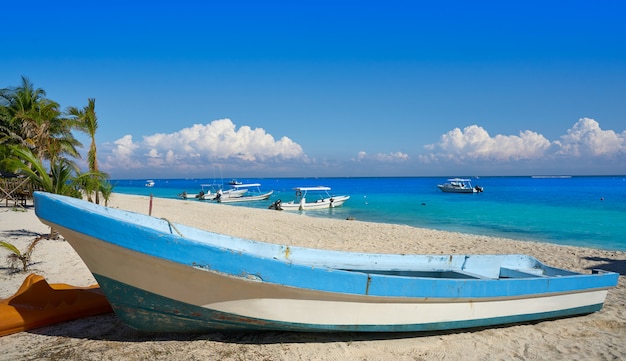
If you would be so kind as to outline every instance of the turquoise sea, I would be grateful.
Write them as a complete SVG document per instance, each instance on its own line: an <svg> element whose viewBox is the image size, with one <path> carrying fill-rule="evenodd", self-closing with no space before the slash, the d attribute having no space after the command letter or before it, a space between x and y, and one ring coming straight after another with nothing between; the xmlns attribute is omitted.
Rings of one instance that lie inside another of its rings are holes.
<svg viewBox="0 0 626 361"><path fill-rule="evenodd" d="M237 179L245 183L260 183L263 191L275 190L273 196L267 201L227 204L220 205L266 208L276 200L288 201L293 199L293 187L323 185L331 187L334 195L351 195L343 207L325 210L307 211L305 216L324 217L344 219L350 217L364 221L399 224L442 230L596 248L626 251L626 176L527 177L472 177L472 183L484 187L484 193L466 194L442 193L436 185L445 182L447 178L433 177L312 178L265 178ZM154 179L155 186L145 187L146 179L136 180L113 180L114 192L176 199L183 190L191 195L199 193L202 184L216 183L214 179Z"/></svg>

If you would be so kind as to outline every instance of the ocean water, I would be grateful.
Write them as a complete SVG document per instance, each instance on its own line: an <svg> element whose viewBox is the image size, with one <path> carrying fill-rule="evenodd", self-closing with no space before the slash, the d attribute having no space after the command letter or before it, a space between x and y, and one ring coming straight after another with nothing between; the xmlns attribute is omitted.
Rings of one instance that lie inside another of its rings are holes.
<svg viewBox="0 0 626 361"><path fill-rule="evenodd" d="M442 193L436 185L445 182L446 178L426 177L335 178L263 178L237 179L245 183L261 183L263 191L275 190L273 196L267 201L226 204L221 205L266 208L276 200L288 201L293 199L294 187L323 185L331 187L334 195L351 195L350 199L340 208L302 212L308 216L344 219L350 217L364 221L399 224L442 230L595 248L626 251L626 176L578 177L545 178L527 177L481 177L472 179L473 184L484 187L484 193L466 194ZM145 187L146 179L136 180L113 180L114 192L177 199L179 194L184 191L191 195L199 193L202 184L216 183L214 179L154 179L155 187Z"/></svg>

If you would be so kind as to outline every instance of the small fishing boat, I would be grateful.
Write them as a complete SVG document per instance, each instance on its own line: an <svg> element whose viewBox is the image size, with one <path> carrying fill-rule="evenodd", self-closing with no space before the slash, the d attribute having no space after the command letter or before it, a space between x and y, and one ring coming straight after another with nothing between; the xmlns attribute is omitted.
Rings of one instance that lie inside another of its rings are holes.
<svg viewBox="0 0 626 361"><path fill-rule="evenodd" d="M145 185L145 187L154 187L155 183L153 180L146 180Z"/></svg>
<svg viewBox="0 0 626 361"><path fill-rule="evenodd" d="M195 198L199 200L213 200L217 194L217 192L220 188L215 184L201 184L201 188L200 192L195 195Z"/></svg>
<svg viewBox="0 0 626 361"><path fill-rule="evenodd" d="M448 179L447 183L441 184L438 185L438 188L444 192L451 193L476 193L483 192L483 188L479 186L473 186L470 179L462 178L452 178Z"/></svg>
<svg viewBox="0 0 626 361"><path fill-rule="evenodd" d="M215 200L219 197L232 198L242 197L248 190L247 188L236 189L232 188L227 190L222 190L222 185L218 184L201 184L201 191L194 197L200 200Z"/></svg>
<svg viewBox="0 0 626 361"><path fill-rule="evenodd" d="M218 191L215 197L215 201L222 203L243 202L263 200L267 200L273 194L273 190L266 192L262 192L260 188L261 184L257 183L243 184L233 184L230 190L224 192Z"/></svg>
<svg viewBox="0 0 626 361"><path fill-rule="evenodd" d="M35 211L41 221L59 231L80 256L94 276L119 318L136 329L155 332L201 332L249 330L272 330L314 332L407 332L458 329L524 322L591 313L601 309L609 289L616 286L619 274L596 269L586 274L550 267L527 255L441 255L373 254L325 250L258 242L205 231L145 215L106 207L78 199L41 192L35 192Z"/></svg>
<svg viewBox="0 0 626 361"><path fill-rule="evenodd" d="M313 187L300 187L294 188L295 192L295 196L294 200L287 202L278 201L273 205L275 209L284 210L302 210L325 209L339 207L351 197L344 195L338 196L330 195L331 188L324 186L315 186ZM310 194L316 199L312 200L306 198Z"/></svg>

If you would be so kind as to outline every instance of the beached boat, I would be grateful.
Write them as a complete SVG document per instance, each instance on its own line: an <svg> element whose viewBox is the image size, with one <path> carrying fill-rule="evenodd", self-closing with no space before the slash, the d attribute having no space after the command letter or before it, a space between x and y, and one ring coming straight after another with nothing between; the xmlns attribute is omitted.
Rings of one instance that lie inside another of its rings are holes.
<svg viewBox="0 0 626 361"><path fill-rule="evenodd" d="M438 188L444 192L453 193L474 193L483 192L483 188L479 186L473 186L470 179L462 178L452 178L448 179L447 183L441 184L438 185Z"/></svg>
<svg viewBox="0 0 626 361"><path fill-rule="evenodd" d="M267 200L273 194L273 190L266 192L262 192L260 188L261 184L257 183L252 183L248 184L233 184L230 190L224 192L218 191L215 200L221 203L242 202L254 201L263 200Z"/></svg>
<svg viewBox="0 0 626 361"><path fill-rule="evenodd" d="M287 202L277 201L273 206L274 208L282 210L304 210L323 209L339 207L351 197L345 195L339 196L335 196L328 193L331 189L330 187L320 186L315 186L313 187L300 187L294 188L295 192L295 196L294 200ZM309 193L312 197L316 197L315 200L307 199Z"/></svg>
<svg viewBox="0 0 626 361"><path fill-rule="evenodd" d="M499 325L591 313L601 309L609 289L617 284L619 274L600 270L584 274L546 266L534 258L523 255L439 255L371 254L313 249L258 242L209 232L141 214L106 207L78 199L41 192L35 192L35 211L41 221L59 231L80 256L94 276L119 318L136 329L157 332L203 332L237 330L270 330L332 332L393 332L442 330Z"/></svg>

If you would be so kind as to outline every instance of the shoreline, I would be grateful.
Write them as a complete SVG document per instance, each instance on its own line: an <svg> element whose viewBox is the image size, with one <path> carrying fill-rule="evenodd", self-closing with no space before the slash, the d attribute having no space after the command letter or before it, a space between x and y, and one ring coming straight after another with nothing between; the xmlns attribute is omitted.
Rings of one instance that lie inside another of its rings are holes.
<svg viewBox="0 0 626 361"><path fill-rule="evenodd" d="M432 189L432 181L425 181L420 177L396 178L381 177L386 181L353 181L353 178L321 182L352 196L347 207L340 207L324 213L320 213L320 217L344 219L351 217L368 222L382 222L477 235L481 235L526 241L533 241L606 250L626 251L626 242L621 238L626 232L623 220L622 192L611 193L620 188L606 188L605 181L622 188L623 180L576 181L573 191L553 191L552 186L539 184L537 190L530 177L522 183L511 180L516 177L490 177L486 185L490 191L477 196L460 197ZM141 195L177 199L178 190L185 189L189 192L190 185L197 185L198 181L169 179L157 181L155 188L147 188L125 183L114 191L130 195ZM255 179L275 190L274 199L293 200L292 187L303 182L288 178L284 182L274 184L273 180ZM267 208L268 204L261 202L251 202L243 206L254 208ZM399 197L397 192L383 191L387 187L402 189L407 194ZM498 178L504 178L506 181L494 180ZM575 193L572 197L564 196Z"/></svg>
<svg viewBox="0 0 626 361"><path fill-rule="evenodd" d="M96 316L0 337L0 349L9 351L0 356L0 360L72 358L129 360L182 358L263 360L268 359L361 359L370 358L384 360L424 359L455 358L474 360L522 358L545 359L563 358L577 360L626 358L626 280L626 252L596 249L433 230L402 225L323 218L270 210L154 197L152 203L153 216L223 234L260 241L309 247L377 253L417 253L421 254L516 253L529 254L548 265L584 272L599 268L620 273L619 286L610 289L603 310L589 315L542 322L476 330L463 330L442 333L380 334L344 334L254 333L187 335L164 334L152 335L130 329L112 314ZM78 256L64 240L41 241L33 251L31 271L42 275L51 283L65 283L77 286L87 286L96 282ZM46 233L50 230L37 219L31 205L23 213L1 205L0 210L0 239L13 243L21 250L39 233ZM109 207L148 214L150 197L113 193ZM0 298L10 297L29 273L10 273L6 266L0 269ZM475 350L471 355L466 354L469 347ZM26 351L18 345L30 345Z"/></svg>

